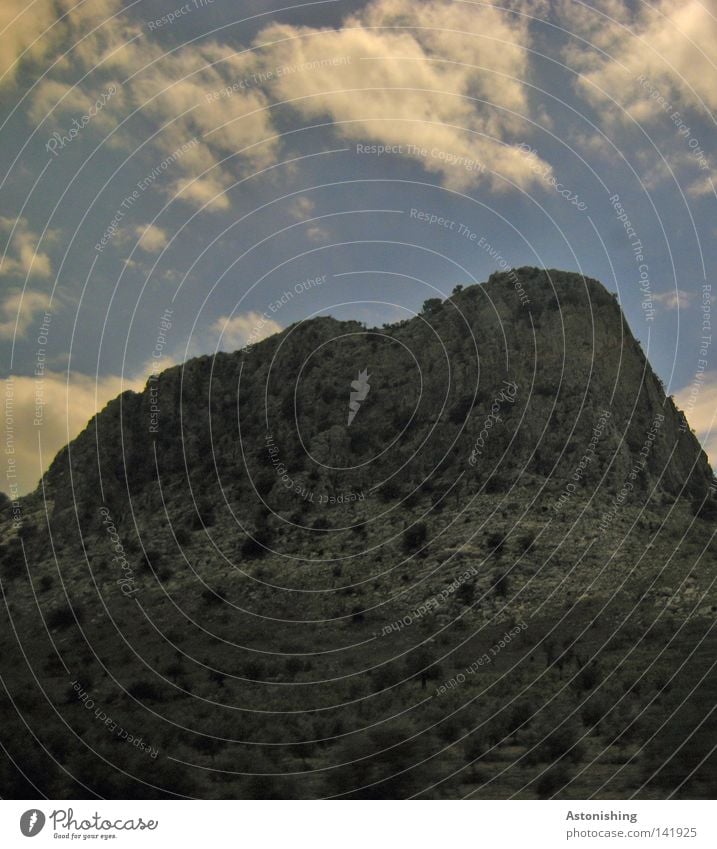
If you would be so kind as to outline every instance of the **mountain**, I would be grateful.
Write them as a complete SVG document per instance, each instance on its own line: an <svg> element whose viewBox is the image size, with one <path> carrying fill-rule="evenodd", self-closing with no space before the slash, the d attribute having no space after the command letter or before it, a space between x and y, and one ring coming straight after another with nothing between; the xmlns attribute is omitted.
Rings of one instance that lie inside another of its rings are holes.
<svg viewBox="0 0 717 849"><path fill-rule="evenodd" d="M323 317L299 323L243 351L193 359L111 402L55 459L36 492L2 510L0 565L6 614L1 633L5 762L1 783L17 798L201 796L210 798L343 797L622 798L706 797L715 791L714 671L715 558L713 478L705 454L647 362L614 297L599 282L571 273L522 267L425 303L420 316L379 329Z"/></svg>

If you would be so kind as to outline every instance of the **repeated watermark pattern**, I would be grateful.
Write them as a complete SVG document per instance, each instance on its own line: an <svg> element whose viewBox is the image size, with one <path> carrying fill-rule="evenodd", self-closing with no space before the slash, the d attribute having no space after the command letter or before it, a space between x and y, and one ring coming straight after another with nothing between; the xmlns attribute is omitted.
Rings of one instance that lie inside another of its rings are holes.
<svg viewBox="0 0 717 849"><path fill-rule="evenodd" d="M102 236L95 245L95 251L101 254L121 229L121 224L124 218L137 203L140 198L172 164L181 158L200 143L196 137L176 148L173 152L163 159L138 181L132 191L123 198Z"/></svg>
<svg viewBox="0 0 717 849"><path fill-rule="evenodd" d="M46 143L45 149L57 159L59 152L70 144L79 136L81 131L104 109L112 98L117 94L118 88L115 84L111 84L102 92L97 100L91 105L86 114L72 120L72 126L65 132L54 131Z"/></svg>
<svg viewBox="0 0 717 849"><path fill-rule="evenodd" d="M106 507L101 507L99 512L102 517L103 524L112 544L113 549L116 553L112 559L118 566L122 573L120 577L116 579L116 584L120 587L120 591L127 597L132 597L137 593L138 589L135 583L134 572L130 563L126 556L125 550L111 516L109 509Z"/></svg>
<svg viewBox="0 0 717 849"><path fill-rule="evenodd" d="M478 577L479 573L475 567L470 567L454 579L440 592L416 607L407 615L384 626L379 633L373 635L382 637L388 634L398 632L410 626L428 614L433 612L453 596L469 579Z"/></svg>
<svg viewBox="0 0 717 849"><path fill-rule="evenodd" d="M156 342L151 356L155 366L148 379L147 386L149 397L149 421L148 432L154 434L158 433L160 409L159 398L159 364L165 355L164 351L168 341L168 334L172 327L172 321L174 310L166 307L159 320Z"/></svg>
<svg viewBox="0 0 717 849"><path fill-rule="evenodd" d="M339 56L326 57L301 63L278 66L255 71L247 76L228 85L214 89L205 94L205 100L209 103L235 95L238 91L243 91L272 82L293 74L351 64L352 60L347 54Z"/></svg>
<svg viewBox="0 0 717 849"><path fill-rule="evenodd" d="M701 314L700 327L700 335L698 344L699 356L697 360L696 369L689 387L689 391L684 410L685 416L689 416L695 408L698 398L704 387L705 375L708 368L708 358L712 342L712 336L711 317L713 296L711 283L704 281L701 287L701 297L700 310ZM683 417L679 427L682 432L686 432L688 428L688 418Z"/></svg>
<svg viewBox="0 0 717 849"><path fill-rule="evenodd" d="M45 390L45 376L47 360L47 348L52 314L45 310L38 332L36 342L38 346L35 356L34 380L34 410L33 425L40 428L44 422L44 409L46 405Z"/></svg>
<svg viewBox="0 0 717 849"><path fill-rule="evenodd" d="M16 428L15 417L16 393L14 376L9 375L4 382L5 389L4 398L4 413L3 417L4 431L4 450L6 461L5 477L6 485L11 504L12 524L14 530L19 530L22 525L22 514L19 489L16 450Z"/></svg>
<svg viewBox="0 0 717 849"><path fill-rule="evenodd" d="M442 683L435 691L436 696L442 695L462 685L470 675L475 674L479 669L492 663L499 653L511 643L514 638L526 630L529 626L522 621L505 633L494 645L461 672Z"/></svg>
<svg viewBox="0 0 717 849"><path fill-rule="evenodd" d="M654 320L655 314L651 285L649 266L645 257L645 250L642 242L620 199L620 195L614 192L609 199L617 219L622 225L630 244L634 261L638 265L639 285L642 296L642 307L646 321L650 322Z"/></svg>
<svg viewBox="0 0 717 849"><path fill-rule="evenodd" d="M317 492L299 481L291 477L286 466L281 459L280 450L272 434L268 433L265 437L265 445L273 468L282 486L288 491L292 492L304 501L314 504L323 505L338 505L364 501L366 496L364 491L350 491L338 493L323 493Z"/></svg>
<svg viewBox="0 0 717 849"><path fill-rule="evenodd" d="M605 409L598 419L595 426L592 431L591 438L587 448L572 474L572 480L565 487L553 506L554 512L559 512L565 505L570 498L576 491L576 486L583 478L587 469L595 457L595 453L598 443L611 416L611 411Z"/></svg>
<svg viewBox="0 0 717 849"><path fill-rule="evenodd" d="M581 212L585 212L588 208L586 203L579 198L579 194L573 191L557 180L553 173L550 165L541 163L537 150L524 142L518 145L518 150L529 160L530 164L531 172L536 175L547 185L554 189L556 193L562 197Z"/></svg>
<svg viewBox="0 0 717 849"><path fill-rule="evenodd" d="M652 447L665 419L664 414L657 414L654 419L649 429L644 443L639 453L639 458L632 467L623 485L617 494L613 496L610 508L604 512L598 525L599 531L604 532L608 529L626 500L629 493L634 490L635 482L644 470Z"/></svg>
<svg viewBox="0 0 717 849"><path fill-rule="evenodd" d="M191 1L164 15L159 18L148 21L147 26L148 30L154 31L166 26L171 25L176 21L196 10L206 8L213 5L216 0L191 0Z"/></svg>
<svg viewBox="0 0 717 849"><path fill-rule="evenodd" d="M280 296L274 299L268 304L267 308L254 323L247 335L247 339L241 350L246 354L251 353L255 345L264 338L268 323L275 321L274 317L288 304L293 301L296 297L321 287L327 282L327 274L307 278L298 282L290 289L285 290Z"/></svg>
<svg viewBox="0 0 717 849"><path fill-rule="evenodd" d="M681 137L685 139L691 155L696 161L700 169L704 171L710 171L710 164L699 141L692 133L690 126L686 124L680 112L673 108L673 104L664 97L657 86L643 75L639 75L637 79L640 84L647 92L649 96L669 117Z"/></svg>
<svg viewBox="0 0 717 849"><path fill-rule="evenodd" d="M460 237L473 244L488 255L501 272L505 272L511 282L522 306L530 305L530 300L519 276L499 250L489 242L485 236L481 236L467 225L444 215L440 215L429 210L425 210L412 207L409 211L409 218L431 225L439 227L454 232Z"/></svg>
<svg viewBox="0 0 717 849"><path fill-rule="evenodd" d="M469 456L469 464L474 467L482 455L488 437L495 424L502 422L501 416L499 415L502 405L507 404L511 405L514 404L517 396L518 388L516 382L503 380L504 387L494 399L489 412L485 418L481 429Z"/></svg>
<svg viewBox="0 0 717 849"><path fill-rule="evenodd" d="M94 710L95 717L101 721L107 727L109 731L136 748L141 751L147 752L151 759L156 759L159 752L157 748L149 745L140 737L131 734L119 724L114 721L108 714L99 707L95 707L95 702L90 696L81 683L76 680L71 683L79 700L83 703L83 707L89 711Z"/></svg>

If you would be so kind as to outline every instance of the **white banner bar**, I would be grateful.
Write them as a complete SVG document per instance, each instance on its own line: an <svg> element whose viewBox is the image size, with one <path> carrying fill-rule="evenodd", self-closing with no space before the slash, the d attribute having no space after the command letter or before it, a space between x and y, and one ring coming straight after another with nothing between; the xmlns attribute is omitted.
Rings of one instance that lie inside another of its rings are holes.
<svg viewBox="0 0 717 849"><path fill-rule="evenodd" d="M594 847L604 846L627 847L654 846L714 849L717 844L714 801L567 802L561 801L419 801L404 803L388 801L332 801L316 802L284 801L78 801L55 802L9 801L0 803L0 847L15 847L91 843L118 846L201 847L241 847L282 849L385 849L409 846L413 849L436 849L440 847L553 849L557 846Z"/></svg>

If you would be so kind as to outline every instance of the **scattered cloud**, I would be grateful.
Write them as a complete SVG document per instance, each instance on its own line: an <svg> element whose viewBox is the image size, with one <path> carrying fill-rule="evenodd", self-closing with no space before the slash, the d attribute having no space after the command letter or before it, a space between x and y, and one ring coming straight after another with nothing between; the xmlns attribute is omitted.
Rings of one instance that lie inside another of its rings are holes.
<svg viewBox="0 0 717 849"><path fill-rule="evenodd" d="M317 225L313 225L307 228L306 233L309 240L313 242L322 242L328 240L330 233L324 228Z"/></svg>
<svg viewBox="0 0 717 849"><path fill-rule="evenodd" d="M5 381L6 399L12 386L13 445L15 453L17 480L20 494L33 490L59 450L83 430L91 418L113 398L128 389L141 392L146 382L146 374L132 378L110 375L97 378L83 374L62 372L46 371L41 380L30 376L15 376ZM42 425L35 425L38 405L42 407ZM3 491L8 492L4 474L2 478ZM9 431L5 423L5 438Z"/></svg>
<svg viewBox="0 0 717 849"><path fill-rule="evenodd" d="M713 174L708 174L691 182L687 189L687 193L692 197L699 197L708 195L717 196L717 192L715 188L715 183L717 180L717 173Z"/></svg>
<svg viewBox="0 0 717 849"><path fill-rule="evenodd" d="M346 16L339 28L301 27L272 23L259 33L249 51L240 51L213 39L167 51L124 13L120 0L99 0L87 5L58 0L67 17L44 37L45 51L51 55L72 44L69 54L58 66L61 75L71 65L93 73L85 85L74 88L55 76L44 80L33 93L30 114L36 122L54 108L81 115L94 97L103 75L112 80L127 78L119 93L104 107L98 128L106 130L133 109L162 129L151 144L165 155L192 137L202 142L172 166L180 173L167 189L192 205L224 210L231 205L225 193L241 169L242 176L280 161L280 143L276 103L311 120L330 117L340 139L403 146L402 154L420 163L449 187L463 190L481 183L503 191L509 180L524 188L538 180L511 139L524 133L524 119L532 114L528 94L530 32L526 18L492 6L443 4L424 0L375 0L360 11ZM137 137L120 129L112 143L134 147ZM50 0L36 0L46 8Z"/></svg>
<svg viewBox="0 0 717 849"><path fill-rule="evenodd" d="M686 308L693 302L695 294L679 289L675 289L664 293L657 293L652 295L652 300L659 303L668 310L677 310Z"/></svg>
<svg viewBox="0 0 717 849"><path fill-rule="evenodd" d="M282 330L281 325L273 319L254 311L249 311L231 316L221 316L211 325L211 331L217 348L226 351L233 351L248 345L252 345Z"/></svg>
<svg viewBox="0 0 717 849"><path fill-rule="evenodd" d="M579 85L591 100L603 103L611 96L626 109L627 115L639 121L653 121L665 117L667 104L677 111L703 104L710 109L717 109L717 88L713 83L717 65L717 17L712 4L696 0L659 0L651 4L627 4L619 0L597 0L591 5L561 0L559 10L564 27L589 42L596 49L590 50L583 40L574 39L566 50L568 59L581 73Z"/></svg>
<svg viewBox="0 0 717 849"><path fill-rule="evenodd" d="M134 233L138 240L138 246L144 251L148 253L157 253L164 249L168 243L169 237L166 231L158 226L153 224L136 226Z"/></svg>
<svg viewBox="0 0 717 849"><path fill-rule="evenodd" d="M9 339L23 336L39 314L43 314L48 307L50 301L49 296L37 292L27 291L15 291L7 294L0 305L0 338Z"/></svg>
<svg viewBox="0 0 717 849"><path fill-rule="evenodd" d="M27 219L23 218L14 219L7 217L0 217L0 232L8 237L4 253L0 258L0 273L4 275L22 276L49 277L52 272L52 268L49 256L38 249L39 241L39 235L30 229ZM55 236L54 232L46 234L46 239L51 240Z"/></svg>
<svg viewBox="0 0 717 849"><path fill-rule="evenodd" d="M289 205L289 214L298 221L305 221L311 218L315 208L315 202L306 196L301 195L291 201ZM311 224L306 229L305 233L308 239L313 242L322 242L327 240L331 234L323 227L317 224Z"/></svg>
<svg viewBox="0 0 717 849"><path fill-rule="evenodd" d="M15 79L18 61L24 52L26 58L35 58L41 55L46 44L41 37L46 30L56 22L56 11L51 0L41 0L28 4L26 0L4 0L0 5L0 36L4 48L0 52L0 85L12 83Z"/></svg>
<svg viewBox="0 0 717 849"><path fill-rule="evenodd" d="M94 376L72 371L46 370L40 378L31 376L13 376L5 380L5 398L12 397L12 438L15 451L17 478L20 494L24 494L34 489L60 449L78 436L96 413L100 412L109 402L128 389L139 393L144 389L149 377L177 364L171 356L148 360L138 372L131 376L113 375ZM7 483L3 474L0 490L8 492ZM36 424L38 407L42 407L41 424ZM3 438L7 436L7 421L5 421Z"/></svg>
<svg viewBox="0 0 717 849"><path fill-rule="evenodd" d="M315 202L305 195L300 195L292 200L289 206L289 212L295 219L301 221L311 216L315 208Z"/></svg>
<svg viewBox="0 0 717 849"><path fill-rule="evenodd" d="M675 394L674 399L677 406L684 412L691 427L695 432L708 456L712 468L717 470L717 424L715 420L717 416L717 371L711 371L703 374L692 383Z"/></svg>
<svg viewBox="0 0 717 849"><path fill-rule="evenodd" d="M437 174L446 186L460 190L484 182L499 190L507 187L502 177L524 187L537 180L525 159L509 139L524 130L524 118L531 113L526 86L521 80L529 76L527 47L531 39L526 20L492 6L443 4L408 0L377 0L345 19L340 29L301 27L274 23L262 31L255 42L265 63L289 71L273 75L266 86L276 100L285 102L306 119L332 118L339 136L351 141L403 146L400 153L420 162L426 170Z"/></svg>
<svg viewBox="0 0 717 849"><path fill-rule="evenodd" d="M575 34L563 51L567 63L579 72L577 87L581 95L597 109L600 120L617 143L629 145L630 153L639 155L642 141L633 135L633 121L649 128L651 134L660 129L660 151L668 162L656 162L644 173L646 188L651 189L659 182L685 170L703 172L697 180L691 176L687 191L693 198L711 192L710 177L715 178L715 169L711 160L707 138L702 139L697 128L702 118L712 122L712 111L717 108L717 88L713 83L717 69L717 16L714 4L696 0L658 0L653 3L628 4L620 0L594 0L593 4L577 3L572 0L556 0L555 16L566 32ZM655 156L646 142L643 154ZM617 133L621 128L626 134L621 140Z"/></svg>

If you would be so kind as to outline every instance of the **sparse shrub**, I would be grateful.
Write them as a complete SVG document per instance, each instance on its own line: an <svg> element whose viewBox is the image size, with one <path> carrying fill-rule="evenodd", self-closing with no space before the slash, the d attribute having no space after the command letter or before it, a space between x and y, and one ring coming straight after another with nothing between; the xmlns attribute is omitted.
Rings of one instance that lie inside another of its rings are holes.
<svg viewBox="0 0 717 849"><path fill-rule="evenodd" d="M50 629L63 629L68 627L75 623L75 618L81 622L83 618L81 609L75 607L73 614L73 609L67 605L63 605L55 608L48 613L46 617L46 623Z"/></svg>
<svg viewBox="0 0 717 849"><path fill-rule="evenodd" d="M601 722L608 714L612 703L606 693L600 690L593 694L585 703L581 712L581 717L586 726L594 726Z"/></svg>
<svg viewBox="0 0 717 849"><path fill-rule="evenodd" d="M496 556L500 556L502 554L504 546L504 538L503 534L496 532L490 532L487 537L486 542L489 548L495 552Z"/></svg>
<svg viewBox="0 0 717 849"><path fill-rule="evenodd" d="M210 681L220 687L224 687L224 682L226 679L226 675L218 670L211 669L209 673L209 677Z"/></svg>
<svg viewBox="0 0 717 849"><path fill-rule="evenodd" d="M276 473L271 468L266 468L261 470L254 476L253 481L256 490L261 497L264 498L270 493L277 479Z"/></svg>
<svg viewBox="0 0 717 849"><path fill-rule="evenodd" d="M426 314L432 314L436 312L441 308L442 304L442 300L439 298L431 298L423 302L421 313Z"/></svg>
<svg viewBox="0 0 717 849"><path fill-rule="evenodd" d="M145 681L138 681L127 688L127 693L133 697L140 701L158 701L161 696L159 689L153 682Z"/></svg>
<svg viewBox="0 0 717 849"><path fill-rule="evenodd" d="M13 540L7 546L3 546L0 550L0 562L2 562L2 578L6 581L11 581L21 576L25 571L24 557L20 544L18 540Z"/></svg>
<svg viewBox="0 0 717 849"><path fill-rule="evenodd" d="M432 511L436 513L440 512L444 509L446 501L445 498L445 493L441 492L432 492L431 497Z"/></svg>
<svg viewBox="0 0 717 849"><path fill-rule="evenodd" d="M492 474L485 484L485 493L492 494L499 493L505 491L508 487L507 483L503 480L499 474Z"/></svg>
<svg viewBox="0 0 717 849"><path fill-rule="evenodd" d="M288 679L293 680L299 672L303 671L303 663L300 657L292 656L287 658L284 664L284 669Z"/></svg>
<svg viewBox="0 0 717 849"><path fill-rule="evenodd" d="M530 763L542 763L563 760L576 762L580 760L584 749L584 745L581 740L581 729L577 722L569 719L553 729L552 724L559 722L557 718L545 716L534 732L534 737L538 742L527 757Z"/></svg>
<svg viewBox="0 0 717 849"><path fill-rule="evenodd" d="M699 497L692 500L692 509L693 515L702 520L714 522L717 518L717 500L711 497L704 499Z"/></svg>
<svg viewBox="0 0 717 849"><path fill-rule="evenodd" d="M177 527L174 532L177 543L181 546L185 546L188 545L191 539L191 535L189 531L184 527Z"/></svg>
<svg viewBox="0 0 717 849"><path fill-rule="evenodd" d="M265 548L257 538L247 537L242 544L241 551L242 556L247 559L257 559L265 556L267 552Z"/></svg>
<svg viewBox="0 0 717 849"><path fill-rule="evenodd" d="M387 502L398 499L401 495L401 488L398 482L395 478L392 478L383 485L379 491L380 496L382 501Z"/></svg>
<svg viewBox="0 0 717 849"><path fill-rule="evenodd" d="M30 541L38 535L38 529L34 524L30 524L24 521L18 531L18 535L26 542Z"/></svg>
<svg viewBox="0 0 717 849"><path fill-rule="evenodd" d="M598 663L593 662L584 666L577 675L575 683L580 690L593 690L601 678L600 669Z"/></svg>
<svg viewBox="0 0 717 849"><path fill-rule="evenodd" d="M530 531L520 536L518 540L518 544L519 548L522 553L528 553L532 548L535 542L536 535L534 531Z"/></svg>
<svg viewBox="0 0 717 849"><path fill-rule="evenodd" d="M475 598L475 585L471 582L464 582L459 588L457 592L457 597L461 604L468 605L472 604Z"/></svg>
<svg viewBox="0 0 717 849"><path fill-rule="evenodd" d="M332 383L326 383L322 389L321 398L326 404L330 404L336 399L337 395L336 389Z"/></svg>
<svg viewBox="0 0 717 849"><path fill-rule="evenodd" d="M142 564L143 570L150 572L154 570L156 571L162 562L163 558L163 552L153 548L146 549Z"/></svg>
<svg viewBox="0 0 717 849"><path fill-rule="evenodd" d="M201 597L204 602L211 605L222 605L223 599L221 591L215 591L210 588L206 588L201 592Z"/></svg>
<svg viewBox="0 0 717 849"><path fill-rule="evenodd" d="M553 766L540 777L536 784L536 791L539 797L543 799L549 798L561 790L570 780L570 773L566 765L561 762Z"/></svg>
<svg viewBox="0 0 717 849"><path fill-rule="evenodd" d="M407 554L419 547L427 539L427 527L424 521L419 521L405 530L402 537L403 543L403 549Z"/></svg>
<svg viewBox="0 0 717 849"><path fill-rule="evenodd" d="M510 587L510 579L508 573L499 572L494 573L492 580L494 592L496 596L503 598L509 595Z"/></svg>
<svg viewBox="0 0 717 849"><path fill-rule="evenodd" d="M179 661L172 661L167 667L165 671L166 675L170 678L176 683L179 676L183 670L183 664Z"/></svg>

